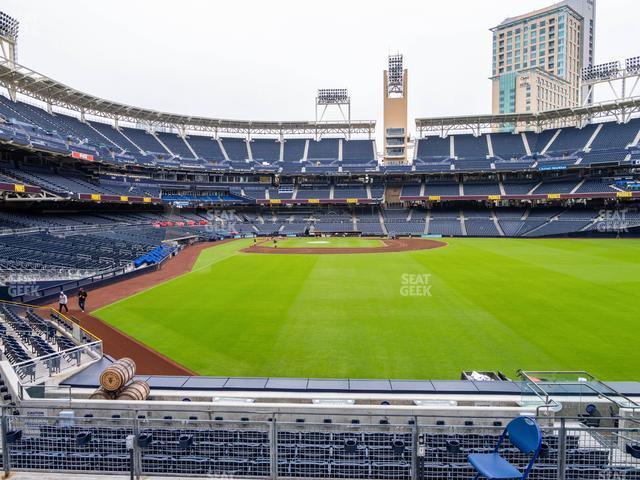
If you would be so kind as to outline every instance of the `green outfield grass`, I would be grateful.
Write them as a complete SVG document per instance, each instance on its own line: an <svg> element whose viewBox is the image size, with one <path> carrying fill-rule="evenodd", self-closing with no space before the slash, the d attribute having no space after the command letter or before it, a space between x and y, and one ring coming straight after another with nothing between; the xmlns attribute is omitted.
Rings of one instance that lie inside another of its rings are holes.
<svg viewBox="0 0 640 480"><path fill-rule="evenodd" d="M252 240L240 240L204 250L191 273L96 311L99 317L186 366L204 375L320 377L455 379L463 369L499 369L512 376L518 368L534 370L586 370L606 380L638 380L638 331L640 308L640 240L498 239L448 239L449 247L402 253L344 255L259 255L240 253ZM431 296L417 295L426 293L425 273Z"/></svg>

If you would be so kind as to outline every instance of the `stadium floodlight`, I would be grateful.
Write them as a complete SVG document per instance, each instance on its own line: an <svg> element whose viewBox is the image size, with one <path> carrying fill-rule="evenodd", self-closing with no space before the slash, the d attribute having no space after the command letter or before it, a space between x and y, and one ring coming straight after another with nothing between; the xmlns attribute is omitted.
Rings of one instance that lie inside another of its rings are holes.
<svg viewBox="0 0 640 480"><path fill-rule="evenodd" d="M589 81L593 79L594 77L593 66L587 66L582 69L582 73L581 77L583 81Z"/></svg>
<svg viewBox="0 0 640 480"><path fill-rule="evenodd" d="M620 61L615 61L586 67L583 68L581 77L583 81L596 81L612 79L617 77L620 71Z"/></svg>
<svg viewBox="0 0 640 480"><path fill-rule="evenodd" d="M349 124L351 123L351 100L347 88L326 88L317 90L316 103L315 107L316 111L316 123L323 121L328 109L332 109L340 112L341 118ZM342 106L346 106L346 113L343 109Z"/></svg>
<svg viewBox="0 0 640 480"><path fill-rule="evenodd" d="M5 59L8 59L11 63L15 62L18 36L19 30L19 21L3 12L0 12L0 56ZM16 89L11 86L8 90L11 98L15 100Z"/></svg>
<svg viewBox="0 0 640 480"><path fill-rule="evenodd" d="M388 75L387 80L389 93L403 93L404 84L404 77L403 54L398 54L396 55L390 55L388 59Z"/></svg>
<svg viewBox="0 0 640 480"><path fill-rule="evenodd" d="M591 97L594 87L599 84L608 83L617 99L620 100L631 98L637 86L640 85L640 56L630 57L625 60L623 68L620 61L615 61L584 67L581 72L581 80L583 85L587 87L589 94L583 96L583 100ZM626 86L627 79L632 77L637 77L630 91Z"/></svg>
<svg viewBox="0 0 640 480"><path fill-rule="evenodd" d="M0 12L0 35L8 40L12 41L14 44L17 40L19 31L19 21L8 15L3 12Z"/></svg>
<svg viewBox="0 0 640 480"><path fill-rule="evenodd" d="M628 74L640 73L640 56L635 56L637 57L631 57L626 59L625 62L625 67Z"/></svg>
<svg viewBox="0 0 640 480"><path fill-rule="evenodd" d="M317 103L320 105L348 104L350 99L347 89L343 88L335 89L318 89L317 96Z"/></svg>

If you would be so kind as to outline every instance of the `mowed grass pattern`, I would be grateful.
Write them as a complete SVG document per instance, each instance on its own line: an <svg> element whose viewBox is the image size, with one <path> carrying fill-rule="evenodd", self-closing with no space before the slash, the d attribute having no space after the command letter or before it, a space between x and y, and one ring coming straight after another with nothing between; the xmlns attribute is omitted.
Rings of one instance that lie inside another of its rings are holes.
<svg viewBox="0 0 640 480"><path fill-rule="evenodd" d="M213 247L203 252L191 273L99 310L97 316L202 375L313 377L456 379L464 369L501 370L512 376L518 368L542 370L586 370L606 380L637 380L638 326L640 307L640 240L498 239L448 239L447 248L399 253L344 255L251 255L237 252L252 241L242 240ZM406 274L430 274L431 296L401 296L402 277Z"/></svg>

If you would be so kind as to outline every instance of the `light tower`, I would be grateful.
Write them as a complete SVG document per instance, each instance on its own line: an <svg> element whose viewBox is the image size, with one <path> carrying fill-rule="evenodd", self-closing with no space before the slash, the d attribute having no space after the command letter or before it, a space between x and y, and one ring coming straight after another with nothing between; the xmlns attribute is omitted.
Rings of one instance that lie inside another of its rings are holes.
<svg viewBox="0 0 640 480"><path fill-rule="evenodd" d="M408 88L408 73L403 64L403 57L400 53L388 57L388 69L383 72L384 94L383 102L384 108L384 163L389 164L407 164L408 122Z"/></svg>
<svg viewBox="0 0 640 480"><path fill-rule="evenodd" d="M584 67L581 73L581 87L586 90L586 94L583 98L583 105L592 98L594 89L597 85L608 84L615 100L623 101L632 98L636 93L636 89L640 84L640 56L626 58L623 68L620 61L616 61Z"/></svg>
<svg viewBox="0 0 640 480"><path fill-rule="evenodd" d="M12 69L14 69L17 55L17 44L19 28L19 21L8 15L3 12L0 12L0 54L3 58L1 60L8 63L8 66ZM16 92L14 88L9 87L8 92L12 100L16 101Z"/></svg>
<svg viewBox="0 0 640 480"><path fill-rule="evenodd" d="M16 51L19 27L19 21L4 13L5 12L0 12L0 50L3 57L12 62L16 62Z"/></svg>
<svg viewBox="0 0 640 480"><path fill-rule="evenodd" d="M330 107L335 107L340 112L342 121L347 122L348 132L350 132L351 119L351 100L347 88L330 88L328 89L318 89L315 104L315 116L316 124L325 120L325 115ZM346 112L342 109L344 105Z"/></svg>

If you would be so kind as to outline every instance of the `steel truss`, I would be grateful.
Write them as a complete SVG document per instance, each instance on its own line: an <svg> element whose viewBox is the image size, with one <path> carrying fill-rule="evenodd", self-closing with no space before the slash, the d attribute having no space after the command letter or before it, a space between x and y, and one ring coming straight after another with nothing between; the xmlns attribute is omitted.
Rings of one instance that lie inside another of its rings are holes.
<svg viewBox="0 0 640 480"><path fill-rule="evenodd" d="M50 193L43 190L43 191L35 193L31 192L18 192L4 191L0 192L0 202L19 202L40 201L44 200L55 201L60 201L64 199L56 195Z"/></svg>
<svg viewBox="0 0 640 480"><path fill-rule="evenodd" d="M502 128L507 124L515 131L533 130L537 132L549 128L571 125L581 128L595 118L613 118L620 123L626 122L634 115L640 113L640 95L622 100L603 102L577 107L571 107L534 113L497 114L420 118L416 118L416 127L421 138L430 132L436 132L443 136L447 135L450 131L470 131L477 135L492 129Z"/></svg>
<svg viewBox="0 0 640 480"><path fill-rule="evenodd" d="M624 69L616 71L606 78L595 78L586 80L582 79L582 85L588 89L582 105L586 104L593 93L595 86L601 84L608 84L615 99L621 101L629 98L633 98L637 87L640 86L640 70L634 69ZM630 88L627 83L628 81L632 82Z"/></svg>
<svg viewBox="0 0 640 480"><path fill-rule="evenodd" d="M141 108L104 99L79 91L4 57L0 57L0 84L10 92L11 96L14 100L17 92L45 103L49 109L54 106L78 112L82 121L87 114L108 119L115 123L122 122L147 125L150 130L165 129L173 129L182 134L188 131L199 132L209 132L216 137L220 132L245 135L264 134L278 135L293 134L308 134L317 137L328 134L339 134L347 136L354 134L368 134L371 138L375 131L375 120L318 122L308 121L252 121L221 119L175 114Z"/></svg>

